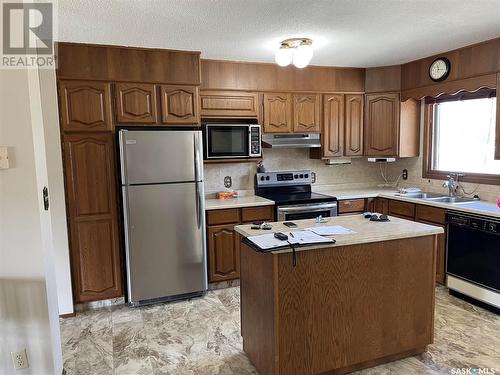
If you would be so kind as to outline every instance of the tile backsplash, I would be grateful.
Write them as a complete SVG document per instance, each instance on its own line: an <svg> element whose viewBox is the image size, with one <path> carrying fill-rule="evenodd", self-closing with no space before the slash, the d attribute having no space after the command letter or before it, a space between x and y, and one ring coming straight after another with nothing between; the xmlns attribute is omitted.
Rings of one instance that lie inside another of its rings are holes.
<svg viewBox="0 0 500 375"><path fill-rule="evenodd" d="M372 163L368 163L366 158L351 158L351 164L341 165L326 165L324 161L309 158L309 149L264 149L263 159L266 170L280 170L309 169L316 173L316 186L321 185L344 185L344 187L351 187L373 186L382 182L379 165ZM206 194L211 194L215 192L224 190L224 176L231 176L233 184L232 190L253 191L254 187L254 178L256 171L256 163L221 163L219 164L205 164L204 168L205 190Z"/></svg>

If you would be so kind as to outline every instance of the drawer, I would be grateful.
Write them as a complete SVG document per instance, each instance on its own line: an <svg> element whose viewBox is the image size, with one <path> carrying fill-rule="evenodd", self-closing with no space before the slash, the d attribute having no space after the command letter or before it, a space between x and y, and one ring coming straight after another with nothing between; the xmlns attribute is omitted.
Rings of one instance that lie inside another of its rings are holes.
<svg viewBox="0 0 500 375"><path fill-rule="evenodd" d="M353 199L351 200L340 200L338 203L338 208L339 214L348 213L352 213L363 212L365 209L365 200L363 199Z"/></svg>
<svg viewBox="0 0 500 375"><path fill-rule="evenodd" d="M390 200L389 203L389 215L392 215L412 219L415 217L415 204L396 200Z"/></svg>
<svg viewBox="0 0 500 375"><path fill-rule="evenodd" d="M269 206L251 207L242 208L241 214L242 218L241 220L243 223L257 221L273 221L273 206Z"/></svg>
<svg viewBox="0 0 500 375"><path fill-rule="evenodd" d="M240 210L237 208L233 209L229 209L213 210L207 211L207 225L211 225L226 224L234 223L236 224L240 222Z"/></svg>
<svg viewBox="0 0 500 375"><path fill-rule="evenodd" d="M445 224L445 210L440 208L433 207L425 205L417 205L416 210L415 219L419 221L426 221L432 223L441 224Z"/></svg>

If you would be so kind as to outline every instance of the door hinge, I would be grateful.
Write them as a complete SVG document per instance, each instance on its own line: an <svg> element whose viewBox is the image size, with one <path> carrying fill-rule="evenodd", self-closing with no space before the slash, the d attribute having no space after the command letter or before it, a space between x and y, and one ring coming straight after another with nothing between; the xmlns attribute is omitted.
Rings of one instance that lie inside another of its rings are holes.
<svg viewBox="0 0 500 375"><path fill-rule="evenodd" d="M43 202L44 210L47 211L48 211L49 207L49 203L48 188L45 186L43 189Z"/></svg>

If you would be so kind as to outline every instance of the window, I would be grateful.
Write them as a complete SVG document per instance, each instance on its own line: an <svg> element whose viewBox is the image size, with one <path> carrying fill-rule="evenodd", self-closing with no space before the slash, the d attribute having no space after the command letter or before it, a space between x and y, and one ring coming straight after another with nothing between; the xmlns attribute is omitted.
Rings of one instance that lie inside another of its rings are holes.
<svg viewBox="0 0 500 375"><path fill-rule="evenodd" d="M494 160L495 148L496 116L496 92L488 89L477 92L445 97L427 101L429 121L426 140L428 145L424 177L439 178L445 177L448 172L458 172L466 174L466 180L473 182L490 183L494 180L500 183L500 160Z"/></svg>

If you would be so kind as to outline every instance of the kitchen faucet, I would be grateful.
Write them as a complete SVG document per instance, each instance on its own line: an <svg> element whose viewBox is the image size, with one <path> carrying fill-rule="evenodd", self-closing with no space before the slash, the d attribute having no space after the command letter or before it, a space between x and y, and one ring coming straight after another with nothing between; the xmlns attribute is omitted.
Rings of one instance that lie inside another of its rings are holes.
<svg viewBox="0 0 500 375"><path fill-rule="evenodd" d="M444 182L442 186L448 188L448 196L451 197L456 197L459 185L459 181L458 183L459 177L464 177L464 174L458 173L449 173L449 175L447 175L448 180Z"/></svg>

